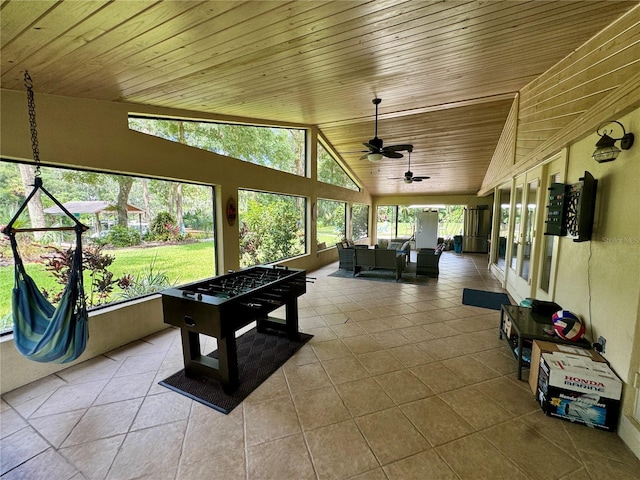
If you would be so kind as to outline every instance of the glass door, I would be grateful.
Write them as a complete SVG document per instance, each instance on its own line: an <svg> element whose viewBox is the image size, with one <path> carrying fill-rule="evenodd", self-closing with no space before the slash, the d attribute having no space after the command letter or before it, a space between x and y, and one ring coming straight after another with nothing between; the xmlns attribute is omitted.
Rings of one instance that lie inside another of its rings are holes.
<svg viewBox="0 0 640 480"><path fill-rule="evenodd" d="M531 262L534 244L534 239L536 232L535 226L536 218L536 205L539 187L539 179L535 178L527 181L527 189L525 197L526 199L526 204L523 204L524 220L522 254L521 266L519 276L528 283L532 275Z"/></svg>
<svg viewBox="0 0 640 480"><path fill-rule="evenodd" d="M498 233L496 241L497 243L497 247L494 252L494 263L498 269L504 272L506 267L507 249L507 244L509 236L509 214L511 210L511 184L499 188L497 201L499 206L497 210L497 220L496 229Z"/></svg>
<svg viewBox="0 0 640 480"><path fill-rule="evenodd" d="M512 206L513 210L513 233L511 243L512 247L509 259L509 270L507 276L507 290L518 303L525 298L532 297L535 286L534 277L536 273L535 262L537 236L538 208L540 200L540 188L542 167L539 167L517 178Z"/></svg>
<svg viewBox="0 0 640 480"><path fill-rule="evenodd" d="M512 230L511 241L511 247L509 253L509 266L510 274L514 277L518 275L518 258L521 252L522 234L521 221L522 223L522 207L523 187L523 183L517 184L514 193L511 205L512 216L511 217ZM516 180L522 182L523 178Z"/></svg>
<svg viewBox="0 0 640 480"><path fill-rule="evenodd" d="M542 233L541 238L537 280L536 285L535 298L542 300L553 301L554 297L555 285L556 267L559 242L557 236L547 235L543 235L546 230L544 220L547 212L546 205L549 199L547 194L548 190L552 183L564 183L565 177L566 160L564 154L560 153L545 165L543 177L544 179L543 187L542 203L541 208L544 213L541 220L539 228Z"/></svg>

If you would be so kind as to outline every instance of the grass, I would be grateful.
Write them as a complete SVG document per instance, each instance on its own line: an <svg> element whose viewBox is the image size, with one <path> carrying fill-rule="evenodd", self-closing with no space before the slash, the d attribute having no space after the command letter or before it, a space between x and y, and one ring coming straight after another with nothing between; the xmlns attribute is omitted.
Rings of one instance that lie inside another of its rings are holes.
<svg viewBox="0 0 640 480"><path fill-rule="evenodd" d="M330 225L328 226L318 226L317 231L317 243L325 242L327 247L333 246L341 240L341 235L337 234L334 226Z"/></svg>
<svg viewBox="0 0 640 480"><path fill-rule="evenodd" d="M181 244L143 248L127 248L102 251L115 258L108 270L114 273L114 278L118 278L126 274L141 275L148 271L150 265L154 261L154 272L166 272L169 279L179 284L213 276L215 271L213 241ZM0 323L2 318L11 312L11 293L14 283L14 266L0 267ZM26 270L40 288L58 291L61 287L50 273L45 270L43 264L33 263L25 264ZM90 279L85 271L85 291L89 294ZM114 293L120 290L116 286Z"/></svg>

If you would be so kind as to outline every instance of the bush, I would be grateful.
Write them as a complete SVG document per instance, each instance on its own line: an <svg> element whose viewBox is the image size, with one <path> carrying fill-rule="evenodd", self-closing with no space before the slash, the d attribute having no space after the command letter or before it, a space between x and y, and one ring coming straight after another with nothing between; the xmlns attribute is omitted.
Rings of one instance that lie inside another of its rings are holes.
<svg viewBox="0 0 640 480"><path fill-rule="evenodd" d="M141 244L141 237L140 232L136 229L132 228L128 228L120 226L114 226L109 232L107 239L108 242L117 247L125 247L137 245Z"/></svg>
<svg viewBox="0 0 640 480"><path fill-rule="evenodd" d="M152 293L174 286L178 281L171 282L166 271L155 271L155 266L156 256L146 270L134 276L128 275L120 280L118 284L123 291L119 296L123 299L130 299Z"/></svg>
<svg viewBox="0 0 640 480"><path fill-rule="evenodd" d="M115 284L126 285L130 276L126 275L121 278L114 278L113 273L108 270L115 257L102 253L102 247L93 245L83 249L83 271L89 273L90 279L90 285L84 284L87 307L96 306L107 303ZM73 261L74 248L61 249L54 246L48 246L49 253L40 258L46 270L54 276L61 289L57 292L42 289L43 295L53 304L58 303L67 285Z"/></svg>
<svg viewBox="0 0 640 480"><path fill-rule="evenodd" d="M159 241L168 241L177 239L181 237L180 232L175 219L169 212L161 212L156 215L150 227L150 233L151 239Z"/></svg>

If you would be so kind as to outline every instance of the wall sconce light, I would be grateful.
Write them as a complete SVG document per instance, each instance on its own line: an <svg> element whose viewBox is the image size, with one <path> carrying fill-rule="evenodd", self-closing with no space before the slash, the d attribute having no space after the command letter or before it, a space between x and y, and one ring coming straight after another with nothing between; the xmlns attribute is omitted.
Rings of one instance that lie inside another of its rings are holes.
<svg viewBox="0 0 640 480"><path fill-rule="evenodd" d="M383 156L381 153L370 153L367 155L367 159L371 162L377 163L378 162L381 160L382 160Z"/></svg>
<svg viewBox="0 0 640 480"><path fill-rule="evenodd" d="M626 133L624 126L619 121L608 121L598 127L597 132L601 137L596 145L596 149L592 155L593 159L600 163L608 162L615 160L621 151L630 149L634 142L634 133ZM609 135L614 131L602 129L603 127L612 123L616 123L622 128L623 136L619 138L613 138ZM620 141L620 149L615 146L616 141Z"/></svg>

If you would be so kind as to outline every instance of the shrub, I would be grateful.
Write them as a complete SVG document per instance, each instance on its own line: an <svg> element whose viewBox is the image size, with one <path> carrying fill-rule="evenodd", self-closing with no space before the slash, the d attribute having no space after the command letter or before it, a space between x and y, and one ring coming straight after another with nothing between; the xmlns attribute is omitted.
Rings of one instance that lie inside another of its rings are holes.
<svg viewBox="0 0 640 480"><path fill-rule="evenodd" d="M119 296L124 299L129 299L156 292L170 287L176 285L177 280L171 283L166 271L162 271L158 272L154 271L156 258L156 256L145 271L133 276L129 275L121 279L118 284L124 290Z"/></svg>
<svg viewBox="0 0 640 480"><path fill-rule="evenodd" d="M174 240L180 238L180 232L175 219L169 212L159 212L154 219L150 228L151 237L153 240L164 241Z"/></svg>
<svg viewBox="0 0 640 480"><path fill-rule="evenodd" d="M107 238L108 242L117 247L126 247L135 245L139 245L141 242L141 237L140 233L137 229L133 228L128 228L121 226L114 226L109 232Z"/></svg>
<svg viewBox="0 0 640 480"><path fill-rule="evenodd" d="M102 253L102 246L88 246L83 251L83 270L90 272L91 286L84 284L87 306L92 307L106 303L114 288L114 284L126 282L127 275L121 279L113 279L113 273L108 270L115 257ZM44 289L42 294L54 304L58 302L68 282L70 271L73 261L73 248L65 249L49 246L50 253L41 258L46 270L52 273L63 289L58 292L50 292Z"/></svg>

